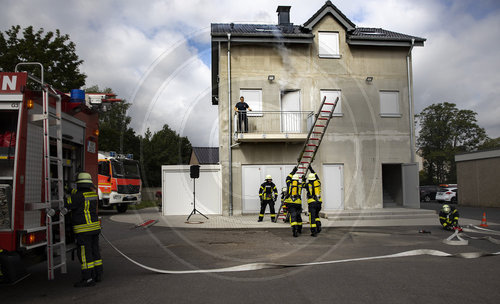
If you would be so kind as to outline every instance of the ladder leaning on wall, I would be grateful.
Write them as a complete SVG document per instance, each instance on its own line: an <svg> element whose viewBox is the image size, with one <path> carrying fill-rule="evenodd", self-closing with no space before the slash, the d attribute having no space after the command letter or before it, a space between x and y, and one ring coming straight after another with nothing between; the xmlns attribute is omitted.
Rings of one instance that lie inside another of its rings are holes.
<svg viewBox="0 0 500 304"><path fill-rule="evenodd" d="M334 102L326 102L326 96L324 96L318 111L315 115L314 121L310 129L306 140L297 160L297 173L302 178L308 173L309 167L313 162L334 112L339 99L339 97L336 98ZM283 201L277 212L276 221L280 218L280 214L283 208Z"/></svg>

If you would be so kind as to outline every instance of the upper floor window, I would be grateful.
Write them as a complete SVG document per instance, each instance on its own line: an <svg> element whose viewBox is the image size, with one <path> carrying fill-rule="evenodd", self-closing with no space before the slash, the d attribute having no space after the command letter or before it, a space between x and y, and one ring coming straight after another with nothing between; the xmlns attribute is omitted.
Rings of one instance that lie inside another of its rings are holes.
<svg viewBox="0 0 500 304"><path fill-rule="evenodd" d="M339 45L339 32L319 32L318 35L319 53L319 57L326 58L340 58Z"/></svg>
<svg viewBox="0 0 500 304"><path fill-rule="evenodd" d="M401 117L399 102L399 92L397 91L381 91L379 92L380 100L380 115L383 117Z"/></svg>
<svg viewBox="0 0 500 304"><path fill-rule="evenodd" d="M332 116L343 116L341 99L342 99L340 90L320 90L320 100L321 102L326 95L326 98L325 103L334 103L337 97L339 98L339 99L336 106ZM330 110L334 106L330 105L326 105L323 110ZM328 116L327 112L320 115L324 116Z"/></svg>

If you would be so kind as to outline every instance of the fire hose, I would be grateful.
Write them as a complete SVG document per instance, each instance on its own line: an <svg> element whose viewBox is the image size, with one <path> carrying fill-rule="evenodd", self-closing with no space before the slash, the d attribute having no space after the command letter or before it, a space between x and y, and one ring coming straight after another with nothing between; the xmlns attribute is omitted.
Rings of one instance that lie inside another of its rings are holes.
<svg viewBox="0 0 500 304"><path fill-rule="evenodd" d="M263 269L278 269L296 267L302 267L320 265L335 264L362 261L377 260L425 255L441 257L452 257L469 259L483 257L500 255L500 251L491 253L487 252L477 252L455 253L453 254L438 250L428 249L420 249L405 251L393 254L356 258L316 262L293 264L269 263L252 263L228 267L223 268L205 269L177 270L166 270L150 267L142 264L129 257L110 242L101 231L101 234L105 241L116 251L126 259L132 263L142 268L156 273L169 274L187 274L210 273L236 272L260 270ZM468 232L478 232L472 229L473 228L480 230L485 233L499 235L499 232L470 225L463 229ZM467 236L473 239L486 239L491 241L496 244L500 244L500 240L489 237L475 237ZM458 234L458 229L454 234Z"/></svg>

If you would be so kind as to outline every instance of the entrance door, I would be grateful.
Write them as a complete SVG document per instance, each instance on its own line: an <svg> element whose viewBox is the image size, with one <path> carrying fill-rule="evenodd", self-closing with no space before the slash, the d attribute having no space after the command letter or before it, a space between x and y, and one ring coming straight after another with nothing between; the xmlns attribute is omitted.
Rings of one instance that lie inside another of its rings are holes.
<svg viewBox="0 0 500 304"><path fill-rule="evenodd" d="M411 208L420 208L419 191L419 181L418 168L417 163L409 163L407 164L402 164L402 174L403 182L402 180L403 188L403 206Z"/></svg>
<svg viewBox="0 0 500 304"><path fill-rule="evenodd" d="M281 119L281 131L284 133L301 133L301 123L302 125L300 110L300 90L294 91L281 91L281 112L282 110Z"/></svg>
<svg viewBox="0 0 500 304"><path fill-rule="evenodd" d="M322 191L324 192L323 197L323 208L325 211L340 210L344 210L344 192L343 169L343 164L337 164L335 165L323 165L323 172Z"/></svg>

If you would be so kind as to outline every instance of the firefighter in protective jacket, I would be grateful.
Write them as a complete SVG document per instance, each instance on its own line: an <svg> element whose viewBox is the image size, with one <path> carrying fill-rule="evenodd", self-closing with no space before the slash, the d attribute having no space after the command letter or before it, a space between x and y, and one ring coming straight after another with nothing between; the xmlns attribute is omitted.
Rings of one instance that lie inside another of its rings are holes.
<svg viewBox="0 0 500 304"><path fill-rule="evenodd" d="M309 219L311 230L311 236L316 237L317 233L321 232L321 224L319 216L319 213L321 209L322 200L321 195L321 183L318 176L310 165L309 167L310 172L304 186L305 190L306 188L309 215Z"/></svg>
<svg viewBox="0 0 500 304"><path fill-rule="evenodd" d="M76 189L66 201L66 208L70 211L73 228L76 240L78 258L81 264L81 280L73 285L76 287L86 287L95 285L95 282L100 282L102 279L103 268L100 254L99 245L100 224L97 213L98 209L98 196L93 189L95 189L92 183L92 178L90 174L85 172L78 173L76 184Z"/></svg>
<svg viewBox="0 0 500 304"><path fill-rule="evenodd" d="M443 229L448 230L454 230L455 228L459 228L458 222L459 216L458 210L454 207L446 204L442 206L442 208L439 213L439 219Z"/></svg>
<svg viewBox="0 0 500 304"><path fill-rule="evenodd" d="M265 182L261 184L259 194L261 206L258 222L262 222L265 212L267 204L269 205L271 220L273 222L275 222L275 204L278 195L277 190L275 185L272 181L271 175L267 175L265 178Z"/></svg>
<svg viewBox="0 0 500 304"><path fill-rule="evenodd" d="M302 232L302 220L301 216L302 208L301 194L302 188L302 183L300 182L300 178L298 174L295 174L297 170L296 166L286 178L287 190L287 197L286 201L287 205L287 209L290 215L290 221L292 229L292 233L295 238Z"/></svg>

